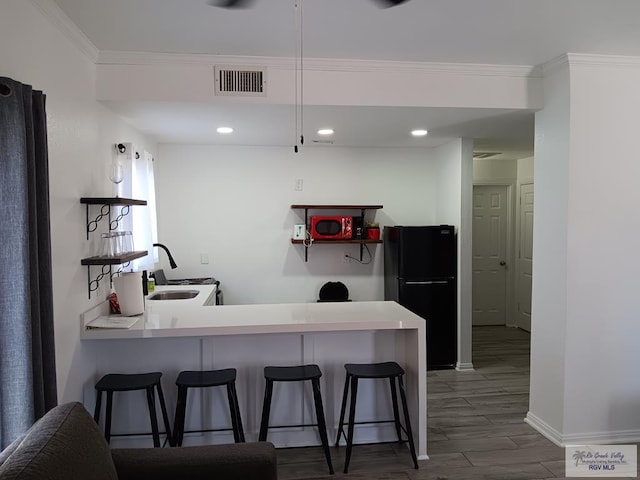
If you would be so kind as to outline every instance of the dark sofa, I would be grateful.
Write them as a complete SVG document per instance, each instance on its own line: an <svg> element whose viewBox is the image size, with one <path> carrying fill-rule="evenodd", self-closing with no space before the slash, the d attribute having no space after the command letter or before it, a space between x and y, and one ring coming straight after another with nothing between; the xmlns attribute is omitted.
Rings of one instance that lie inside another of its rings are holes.
<svg viewBox="0 0 640 480"><path fill-rule="evenodd" d="M198 480L206 479L276 480L277 476L275 449L271 443L263 442L171 448L110 449L100 430L81 403L68 403L54 408L38 421L22 436L0 454L0 480L112 480L147 479L151 480L178 479Z"/></svg>

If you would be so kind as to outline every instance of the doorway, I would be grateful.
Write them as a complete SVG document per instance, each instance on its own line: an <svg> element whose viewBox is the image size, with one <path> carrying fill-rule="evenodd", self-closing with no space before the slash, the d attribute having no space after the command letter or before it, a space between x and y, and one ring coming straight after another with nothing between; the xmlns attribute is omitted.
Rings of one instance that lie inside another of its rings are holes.
<svg viewBox="0 0 640 480"><path fill-rule="evenodd" d="M531 307L532 273L533 237L533 217L534 195L534 187L533 183L521 184L520 191L520 203L518 240L517 279L516 306L517 304L516 325L529 333L531 330Z"/></svg>
<svg viewBox="0 0 640 480"><path fill-rule="evenodd" d="M472 326L491 325L507 325L507 317L508 263L510 249L509 244L509 187L505 185L474 185L473 190L473 223L472 270L473 274L472 283Z"/></svg>

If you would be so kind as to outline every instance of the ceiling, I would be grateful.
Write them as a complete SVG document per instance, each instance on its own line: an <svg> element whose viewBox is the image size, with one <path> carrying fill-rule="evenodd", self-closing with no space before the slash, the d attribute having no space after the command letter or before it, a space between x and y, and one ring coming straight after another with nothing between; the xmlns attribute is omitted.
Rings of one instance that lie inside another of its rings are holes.
<svg viewBox="0 0 640 480"><path fill-rule="evenodd" d="M565 53L640 56L640 1L630 0L414 0L393 8L380 8L380 0L297 0L304 13L304 56L318 58L538 66ZM241 56L292 57L295 50L294 0L254 0L251 8L230 10L209 5L207 0L53 0L100 51L200 54ZM533 154L533 112L502 110L387 107L310 107L305 110L304 124L330 126L336 129L335 145L381 147L434 146L460 136L475 138L475 150L502 152L497 158L517 158ZM292 143L294 128L291 107L262 105L255 107L131 102L108 105L140 129L162 142L225 143L256 145L279 145ZM210 126L222 121L235 123L233 137L220 138L211 133ZM426 124L431 134L418 142L407 133L418 124Z"/></svg>

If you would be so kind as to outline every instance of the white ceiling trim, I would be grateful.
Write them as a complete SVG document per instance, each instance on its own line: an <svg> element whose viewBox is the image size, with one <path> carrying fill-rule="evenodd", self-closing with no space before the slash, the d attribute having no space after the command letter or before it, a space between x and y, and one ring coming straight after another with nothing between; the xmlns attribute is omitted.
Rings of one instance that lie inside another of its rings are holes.
<svg viewBox="0 0 640 480"><path fill-rule="evenodd" d="M99 50L89 39L69 18L53 0L30 0L33 5L41 12L46 19L66 37L93 63L96 63L99 56Z"/></svg>
<svg viewBox="0 0 640 480"><path fill-rule="evenodd" d="M634 68L640 67L640 57L632 56L609 55L568 53L559 56L549 61L544 63L541 67L542 74L545 75L553 71L558 68L573 66L589 66L600 67L604 66L609 67Z"/></svg>
<svg viewBox="0 0 640 480"><path fill-rule="evenodd" d="M568 58L566 54L563 54L544 63L541 67L544 76L560 68L568 66Z"/></svg>
<svg viewBox="0 0 640 480"><path fill-rule="evenodd" d="M468 64L421 62L376 61L344 59L334 59L304 58L304 70L311 71L382 72L468 75L479 76L501 76L527 78L541 76L540 68L534 66L508 65ZM232 65L255 65L264 67L293 70L296 62L290 57L224 56L226 55L156 53L144 52L134 52L100 51L96 63L103 65L200 65L212 66L217 64Z"/></svg>
<svg viewBox="0 0 640 480"><path fill-rule="evenodd" d="M566 55L569 64L574 65L610 66L629 67L633 67L637 68L640 64L640 57L632 56L585 54L568 53Z"/></svg>

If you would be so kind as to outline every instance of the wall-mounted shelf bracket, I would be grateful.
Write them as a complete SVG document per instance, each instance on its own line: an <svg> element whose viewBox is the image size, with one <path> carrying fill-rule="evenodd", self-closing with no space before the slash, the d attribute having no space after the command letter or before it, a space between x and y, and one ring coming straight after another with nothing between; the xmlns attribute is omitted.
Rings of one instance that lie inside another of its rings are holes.
<svg viewBox="0 0 640 480"><path fill-rule="evenodd" d="M91 297L91 292L95 291L99 288L99 284L108 274L110 283L114 275L119 274L127 268L132 260L146 256L149 252L145 251L138 251L121 255L116 257L100 256L86 258L81 260L81 265L87 266L88 292L89 300ZM91 266L101 266L101 273L97 275L93 280L91 276ZM117 269L113 268L117 265Z"/></svg>
<svg viewBox="0 0 640 480"><path fill-rule="evenodd" d="M130 211L130 206L135 205L147 205L146 200L138 200L126 198L114 197L81 197L80 202L86 205L86 235L88 241L90 233L96 231L99 223L104 217L108 218L110 232L117 229L120 222ZM100 205L100 213L92 220L90 218L89 205ZM122 206L118 215L112 219L112 206Z"/></svg>

